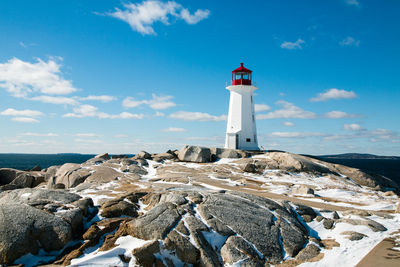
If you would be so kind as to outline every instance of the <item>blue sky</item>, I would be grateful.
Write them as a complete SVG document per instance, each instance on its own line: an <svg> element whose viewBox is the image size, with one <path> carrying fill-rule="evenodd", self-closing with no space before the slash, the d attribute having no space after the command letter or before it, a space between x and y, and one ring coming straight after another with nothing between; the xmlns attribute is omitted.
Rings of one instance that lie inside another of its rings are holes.
<svg viewBox="0 0 400 267"><path fill-rule="evenodd" d="M233 70L242 62L254 72L254 79L259 89L256 93L257 125L260 145L267 149L280 149L297 153L326 154L357 152L385 155L400 155L400 121L399 117L400 81L400 26L400 1L339 0L321 1L195 1L191 0L161 1L35 1L5 0L0 2L0 152L49 153L73 152L86 153L135 153L141 150L159 152L189 144L212 146L223 146L230 93L224 88Z"/></svg>

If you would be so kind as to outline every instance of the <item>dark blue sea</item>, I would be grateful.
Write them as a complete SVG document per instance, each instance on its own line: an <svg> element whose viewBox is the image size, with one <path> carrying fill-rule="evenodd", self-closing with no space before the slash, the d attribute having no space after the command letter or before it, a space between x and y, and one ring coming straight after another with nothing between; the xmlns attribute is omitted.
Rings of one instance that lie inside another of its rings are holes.
<svg viewBox="0 0 400 267"><path fill-rule="evenodd" d="M52 166L57 165L61 165L65 163L82 163L89 159L94 157L96 155L86 154L16 154L0 154L0 168L12 168L22 170L32 169L35 166L39 165L43 169Z"/></svg>
<svg viewBox="0 0 400 267"><path fill-rule="evenodd" d="M0 168L13 168L23 170L31 169L38 164L43 169L55 165L61 165L65 163L82 163L89 159L94 157L96 155L90 154L0 154ZM395 181L400 185L400 159L341 159L325 158L321 157L321 159L332 163L336 163L361 169L371 173L375 173L383 175ZM133 156L132 154L127 156Z"/></svg>

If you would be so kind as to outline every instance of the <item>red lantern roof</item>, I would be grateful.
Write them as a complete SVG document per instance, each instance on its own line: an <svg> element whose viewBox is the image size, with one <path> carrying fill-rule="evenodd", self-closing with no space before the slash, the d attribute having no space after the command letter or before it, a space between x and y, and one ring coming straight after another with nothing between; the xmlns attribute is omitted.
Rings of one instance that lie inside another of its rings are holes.
<svg viewBox="0 0 400 267"><path fill-rule="evenodd" d="M240 67L232 71L232 73L244 72L248 73L252 73L252 71L248 69L243 66L243 63L239 63L242 65Z"/></svg>

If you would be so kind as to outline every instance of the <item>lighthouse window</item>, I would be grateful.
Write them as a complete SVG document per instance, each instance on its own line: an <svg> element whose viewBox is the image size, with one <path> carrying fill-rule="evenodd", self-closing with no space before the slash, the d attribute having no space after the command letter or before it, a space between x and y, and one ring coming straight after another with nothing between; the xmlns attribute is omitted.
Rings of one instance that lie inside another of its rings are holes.
<svg viewBox="0 0 400 267"><path fill-rule="evenodd" d="M246 138L246 142L251 142L251 139L250 138Z"/></svg>
<svg viewBox="0 0 400 267"><path fill-rule="evenodd" d="M244 74L246 75L243 75L243 79L249 79L248 74Z"/></svg>

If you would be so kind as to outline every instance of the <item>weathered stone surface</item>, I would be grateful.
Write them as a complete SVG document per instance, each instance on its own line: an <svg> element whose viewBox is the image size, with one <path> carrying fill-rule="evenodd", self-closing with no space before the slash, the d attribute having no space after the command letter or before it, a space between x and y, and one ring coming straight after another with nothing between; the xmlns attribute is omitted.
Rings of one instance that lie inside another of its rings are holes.
<svg viewBox="0 0 400 267"><path fill-rule="evenodd" d="M394 212L399 213L400 213L400 200L397 205L396 211Z"/></svg>
<svg viewBox="0 0 400 267"><path fill-rule="evenodd" d="M239 261L244 261L242 260L249 259L255 263L260 263L261 259L257 253L243 238L236 236L230 236L226 241L224 245L221 249L221 256L223 260L224 264L233 264Z"/></svg>
<svg viewBox="0 0 400 267"><path fill-rule="evenodd" d="M180 161L194 162L199 163L203 163L210 162L211 158L211 153L209 148L197 146L193 146L185 145L180 151L179 149L178 157Z"/></svg>
<svg viewBox="0 0 400 267"><path fill-rule="evenodd" d="M113 181L122 176L124 174L122 174L114 169L103 166L94 166L92 167L94 171L94 172L89 175L85 180L85 182L91 183L89 182L100 183L105 183Z"/></svg>
<svg viewBox="0 0 400 267"><path fill-rule="evenodd" d="M71 188L76 186L85 181L86 178L91 174L89 170L85 169L82 169L80 164L66 163L59 168L52 179L49 179L48 184L48 188L52 188L54 184L60 183L64 184L66 188Z"/></svg>
<svg viewBox="0 0 400 267"><path fill-rule="evenodd" d="M387 230L388 229L381 224L375 221L370 219L362 220L354 219L342 218L336 221L337 223L342 222L351 224L356 225L364 225L369 227L372 231L377 232L382 232Z"/></svg>
<svg viewBox="0 0 400 267"><path fill-rule="evenodd" d="M132 217L137 217L138 215L137 211L138 207L138 206L123 200L119 199L115 200L111 200L104 203L101 207L101 216L108 218L117 217L124 215Z"/></svg>
<svg viewBox="0 0 400 267"><path fill-rule="evenodd" d="M332 229L332 228L334 224L334 220L327 218L325 218L323 222L323 225L325 229Z"/></svg>
<svg viewBox="0 0 400 267"><path fill-rule="evenodd" d="M144 215L128 223L128 231L130 235L143 239L147 240L156 239L163 239L169 231L169 230L173 228L181 217L177 210L175 205L167 202L168 203L162 203L156 206L149 211Z"/></svg>
<svg viewBox="0 0 400 267"><path fill-rule="evenodd" d="M280 262L282 259L282 249L280 245L280 231L279 226L281 226L283 242L289 248L296 243L296 247L289 249L293 253L297 253L306 241L304 232L296 223L286 223L284 219L276 223L276 219L272 213L267 210L270 209L279 208L282 212L279 216L290 218L291 216L283 207L269 200L257 198L255 202L242 198L236 197L229 194L215 194L211 195L207 195L206 199L199 206L199 213L207 220L214 218L220 220L223 224L227 225L234 231L250 242L271 262ZM291 238L296 241L292 243ZM253 227L246 227L251 224ZM297 219L292 218L293 222ZM224 207L222 210L220 207Z"/></svg>
<svg viewBox="0 0 400 267"><path fill-rule="evenodd" d="M177 156L175 154L171 153L158 153L160 154L156 154L153 156L153 160L157 161L158 162L165 160L173 160L177 158Z"/></svg>
<svg viewBox="0 0 400 267"><path fill-rule="evenodd" d="M10 184L16 185L19 188L24 188L29 187L29 188L33 186L35 179L35 177L26 172L24 172L17 175L17 176Z"/></svg>
<svg viewBox="0 0 400 267"><path fill-rule="evenodd" d="M291 171L301 171L319 173L333 173L328 167L326 167L315 160L304 156L299 155L286 152L270 152L265 154L279 165L279 169Z"/></svg>
<svg viewBox="0 0 400 267"><path fill-rule="evenodd" d="M35 165L31 170L32 171L41 171L41 167L39 165Z"/></svg>
<svg viewBox="0 0 400 267"><path fill-rule="evenodd" d="M298 255L296 257L297 260L302 261L307 261L319 255L320 251L320 248L313 244L309 244L309 245L300 251Z"/></svg>
<svg viewBox="0 0 400 267"><path fill-rule="evenodd" d="M242 169L243 172L256 173L257 173L257 169L255 165L255 164L252 163L248 163L244 165Z"/></svg>
<svg viewBox="0 0 400 267"><path fill-rule="evenodd" d="M294 186L292 189L292 193L295 194L305 195L306 194L314 194L314 190L311 188L305 185L300 185L298 186Z"/></svg>
<svg viewBox="0 0 400 267"><path fill-rule="evenodd" d="M305 215L309 215L313 219L317 216L316 212L310 207L301 204L297 204L296 202L296 210L298 214L302 216Z"/></svg>
<svg viewBox="0 0 400 267"><path fill-rule="evenodd" d="M196 264L200 256L200 252L190 241L188 237L185 237L175 231L171 231L167 236L167 237L164 241L165 247L170 250L175 250L179 259L184 262L191 264Z"/></svg>
<svg viewBox="0 0 400 267"><path fill-rule="evenodd" d="M4 203L0 205L0 262L6 264L11 264L18 258L28 253L36 254L40 248L46 251L61 249L72 237L72 228L66 221L61 218L27 205L21 204L6 204Z"/></svg>
<svg viewBox="0 0 400 267"><path fill-rule="evenodd" d="M146 159L152 159L151 154L149 154L149 153L145 151L143 151L139 152L138 154L136 154L134 158L137 159L137 158Z"/></svg>
<svg viewBox="0 0 400 267"><path fill-rule="evenodd" d="M156 260L154 254L159 252L160 248L159 241L153 241L141 247L133 249L132 251L132 255L136 258L136 262L139 266L148 267L153 267Z"/></svg>
<svg viewBox="0 0 400 267"><path fill-rule="evenodd" d="M46 204L54 202L65 204L63 205L76 201L81 198L80 196L75 194L63 191L58 190L38 189L25 188L23 189L18 189L1 193L0 194L0 205L5 204L13 203L26 204L33 206L37 206L42 204Z"/></svg>
<svg viewBox="0 0 400 267"><path fill-rule="evenodd" d="M218 148L212 147L211 149L210 147L211 159L213 161L215 161L224 158L239 158L246 157L246 153L240 150L231 149L223 148Z"/></svg>
<svg viewBox="0 0 400 267"><path fill-rule="evenodd" d="M11 183L11 182L20 174L24 172L19 170L8 168L1 168L0 171L0 185L3 185Z"/></svg>
<svg viewBox="0 0 400 267"><path fill-rule="evenodd" d="M357 232L353 231L345 231L340 234L345 235L346 235L346 238L352 241L355 241L363 239L365 237L367 237L367 235Z"/></svg>
<svg viewBox="0 0 400 267"><path fill-rule="evenodd" d="M109 160L109 158L110 158L108 153L102 153L104 154L99 154L94 157L96 159L100 159Z"/></svg>

